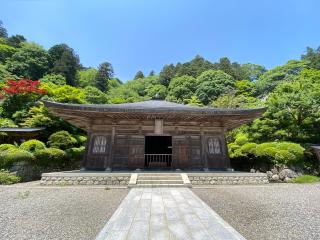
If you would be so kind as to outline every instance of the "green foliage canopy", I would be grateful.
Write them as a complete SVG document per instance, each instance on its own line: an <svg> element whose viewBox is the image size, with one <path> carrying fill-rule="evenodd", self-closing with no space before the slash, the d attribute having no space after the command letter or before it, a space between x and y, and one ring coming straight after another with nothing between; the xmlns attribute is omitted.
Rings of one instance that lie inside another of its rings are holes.
<svg viewBox="0 0 320 240"><path fill-rule="evenodd" d="M211 102L211 101L216 99L222 94L227 93L235 88L235 82L232 76L231 76L220 70L209 70L204 72L197 78L198 84L198 88L197 86L196 94L201 101L203 103L206 105Z"/></svg>

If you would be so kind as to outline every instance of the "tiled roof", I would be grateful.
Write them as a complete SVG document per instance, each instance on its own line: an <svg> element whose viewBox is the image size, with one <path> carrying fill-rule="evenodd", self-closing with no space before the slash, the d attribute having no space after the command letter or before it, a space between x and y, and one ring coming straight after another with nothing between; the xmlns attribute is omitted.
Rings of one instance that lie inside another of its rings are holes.
<svg viewBox="0 0 320 240"><path fill-rule="evenodd" d="M4 128L0 128L0 132L35 132L40 131L46 129L44 128L26 128L10 127L6 127Z"/></svg>
<svg viewBox="0 0 320 240"><path fill-rule="evenodd" d="M181 113L204 114L234 114L255 113L264 112L267 108L241 109L226 109L207 107L203 107L193 106L175 103L166 101L156 100L145 101L132 103L114 104L75 104L59 103L55 102L45 101L45 105L48 107L52 107L56 108L78 110L90 111L109 112L128 112L151 113Z"/></svg>

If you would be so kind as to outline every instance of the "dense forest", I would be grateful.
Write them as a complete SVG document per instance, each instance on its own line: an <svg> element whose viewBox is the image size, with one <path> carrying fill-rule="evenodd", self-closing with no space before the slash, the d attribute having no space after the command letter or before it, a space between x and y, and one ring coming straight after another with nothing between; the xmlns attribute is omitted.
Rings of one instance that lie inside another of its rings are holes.
<svg viewBox="0 0 320 240"><path fill-rule="evenodd" d="M233 62L227 57L222 57L216 62L211 62L198 55L186 63L167 63L158 74L150 68L150 73L144 73L138 70L132 80L124 82L114 77L112 64L108 62L101 63L98 68L88 67L82 65L76 51L66 44L58 44L46 49L21 35L8 36L6 29L1 22L0 29L0 88L1 92L0 127L45 127L47 136L45 140L50 148L54 147L47 138L58 132L65 129L65 138L74 143L64 146L57 146L64 150L80 147L84 139L77 141L84 133L50 114L41 102L42 98L59 102L85 104L116 103L133 102L151 99L158 93L161 99L181 103L205 107L208 106L220 108L243 108L268 107L262 118L256 120L252 123L230 132L228 137L230 157L236 160L247 162L251 166L259 167L259 162L267 162L277 165L299 165L308 170L316 171L317 167L313 155L307 151L310 145L320 143L320 49L307 48L299 59L290 60L283 65L268 69L258 64Z"/></svg>

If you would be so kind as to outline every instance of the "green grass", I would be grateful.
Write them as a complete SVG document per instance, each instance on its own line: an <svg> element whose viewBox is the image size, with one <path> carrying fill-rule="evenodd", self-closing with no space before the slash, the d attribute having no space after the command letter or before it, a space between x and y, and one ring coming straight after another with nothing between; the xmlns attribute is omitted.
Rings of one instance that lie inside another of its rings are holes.
<svg viewBox="0 0 320 240"><path fill-rule="evenodd" d="M320 177L318 177L310 175L303 175L301 176L300 176L291 180L292 183L313 183L320 182Z"/></svg>
<svg viewBox="0 0 320 240"><path fill-rule="evenodd" d="M0 170L0 185L7 185L17 183L21 180L20 177L18 177L10 173L9 171L5 170Z"/></svg>

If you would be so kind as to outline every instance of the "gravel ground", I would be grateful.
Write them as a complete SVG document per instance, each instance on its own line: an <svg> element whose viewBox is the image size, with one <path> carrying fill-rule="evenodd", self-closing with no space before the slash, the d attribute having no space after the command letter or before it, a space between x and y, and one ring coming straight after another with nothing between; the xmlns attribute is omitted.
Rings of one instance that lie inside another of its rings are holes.
<svg viewBox="0 0 320 240"><path fill-rule="evenodd" d="M194 188L193 191L231 225L245 237L248 239L273 239L286 239L295 240L297 239L320 240L320 184L269 184L261 186L219 186L212 188Z"/></svg>
<svg viewBox="0 0 320 240"><path fill-rule="evenodd" d="M65 240L87 240L94 239L120 204L121 200L127 195L128 189L111 189L87 187L39 187L26 184L19 184L14 186L0 186L0 239L7 240L36 240L58 239Z"/></svg>

